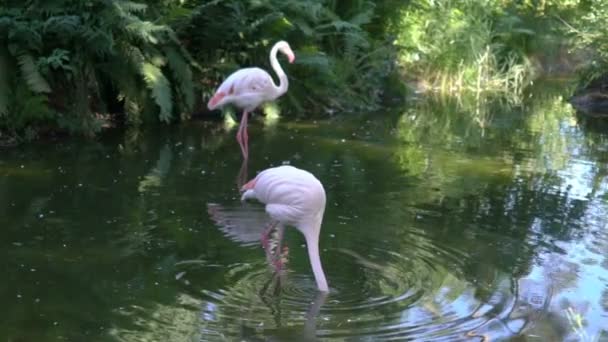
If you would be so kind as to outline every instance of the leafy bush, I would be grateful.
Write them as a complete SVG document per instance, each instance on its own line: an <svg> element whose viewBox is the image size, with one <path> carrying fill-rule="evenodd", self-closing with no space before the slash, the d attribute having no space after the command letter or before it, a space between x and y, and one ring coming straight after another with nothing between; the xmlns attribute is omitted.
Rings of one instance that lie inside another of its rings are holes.
<svg viewBox="0 0 608 342"><path fill-rule="evenodd" d="M194 98L190 57L180 44L174 32L169 26L156 24L146 19L147 4L123 0L36 0L25 2L11 1L0 9L0 129L18 134L31 124L46 124L85 134L92 134L98 131L103 123L102 114L121 112L132 122L140 122L145 114L155 114L156 119L168 122L177 114L189 113L194 103Z"/></svg>
<svg viewBox="0 0 608 342"><path fill-rule="evenodd" d="M580 49L590 51L590 57L588 62L581 71L583 83L586 84L595 80L600 84L592 84L592 87L605 88L608 68L608 29L605 24L608 19L608 5L605 1L591 0L589 3L589 9L581 16L572 20L572 25L566 22L565 23L569 33L574 37L575 46Z"/></svg>
<svg viewBox="0 0 608 342"><path fill-rule="evenodd" d="M215 87L230 73L240 67L257 65L271 72L268 60L269 49L277 40L287 40L296 53L296 64L286 67L290 80L290 90L282 100L289 103L288 107L301 114L306 107L308 115L320 112L337 110L344 111L377 107L381 100L382 82L394 68L394 50L389 42L369 36L368 29L374 22L374 1L364 0L343 2L323 0L304 1L294 0L265 0L249 1L235 0L217 1L187 1L185 6L168 11L167 16L196 60L202 67L202 88L208 98Z"/></svg>
<svg viewBox="0 0 608 342"><path fill-rule="evenodd" d="M527 59L530 42L535 36L535 32L522 17L521 9L508 1L486 0L444 1L416 0L402 10L401 15L391 23L391 29L397 36L396 43L400 49L399 61L401 65L408 73L421 80L430 87L449 93L468 91L498 91L521 96L523 88L532 75L533 71Z"/></svg>

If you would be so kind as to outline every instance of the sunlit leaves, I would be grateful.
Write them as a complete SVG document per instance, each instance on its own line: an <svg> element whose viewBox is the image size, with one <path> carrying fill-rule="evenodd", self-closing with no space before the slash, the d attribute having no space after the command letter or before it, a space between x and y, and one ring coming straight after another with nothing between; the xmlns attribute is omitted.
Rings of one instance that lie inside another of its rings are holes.
<svg viewBox="0 0 608 342"><path fill-rule="evenodd" d="M192 72L190 67L180 52L176 48L168 47L164 50L167 57L168 65L174 75L174 79L179 82L179 92L183 97L183 101L186 110L191 110L194 104L194 85L192 81Z"/></svg>
<svg viewBox="0 0 608 342"><path fill-rule="evenodd" d="M173 109L170 83L166 77L165 77L160 68L150 63L146 62L142 66L141 72L147 86L150 90L152 96L160 110L159 116L162 121L169 122L171 118Z"/></svg>
<svg viewBox="0 0 608 342"><path fill-rule="evenodd" d="M527 60L525 47L535 34L520 17L523 13L512 13L507 10L509 2L485 1L435 2L424 0L416 0L402 10L399 17L390 29L397 37L395 42L400 48L399 59L401 65L416 77L423 80L437 90L450 94L485 91L510 93L515 97L521 96L521 91L533 74L532 66Z"/></svg>

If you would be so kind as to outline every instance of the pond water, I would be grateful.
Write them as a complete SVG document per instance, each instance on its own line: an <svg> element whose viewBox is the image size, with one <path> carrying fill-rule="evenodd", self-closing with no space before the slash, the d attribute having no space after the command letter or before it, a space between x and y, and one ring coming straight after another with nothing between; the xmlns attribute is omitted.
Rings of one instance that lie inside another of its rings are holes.
<svg viewBox="0 0 608 342"><path fill-rule="evenodd" d="M325 185L328 199L320 241L321 255L331 290L328 296L317 294L302 235L294 229L286 230L286 271L274 275L258 240L267 219L260 204L240 202L235 179L242 161L233 133L217 123L197 122L136 132L113 132L94 140L62 141L3 151L0 160L0 242L5 255L2 269L0 337L5 341L115 341L318 340L523 341L608 341L608 132L600 123L580 121L563 98L571 91L562 83L539 85L522 106L486 101L471 104L426 100L410 101L408 108L316 121L254 121L250 129L249 179L264 168L288 163L313 172Z"/></svg>

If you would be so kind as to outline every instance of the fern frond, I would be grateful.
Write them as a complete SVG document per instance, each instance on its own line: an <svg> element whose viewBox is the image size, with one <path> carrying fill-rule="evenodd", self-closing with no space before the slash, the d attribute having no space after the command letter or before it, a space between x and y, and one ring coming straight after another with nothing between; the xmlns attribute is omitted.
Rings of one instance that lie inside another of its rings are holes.
<svg viewBox="0 0 608 342"><path fill-rule="evenodd" d="M114 40L111 34L107 32L97 29L90 27L86 27L80 32L80 36L81 36L84 42L84 46L96 55L101 56L107 56L113 52Z"/></svg>
<svg viewBox="0 0 608 342"><path fill-rule="evenodd" d="M301 19L297 18L292 20L292 22L305 36L310 37L314 36L315 32L315 30L305 21Z"/></svg>
<svg viewBox="0 0 608 342"><path fill-rule="evenodd" d="M169 122L171 118L173 106L172 105L172 96L170 83L166 77L162 73L161 69L149 62L144 62L141 68L141 74L147 86L151 93L151 95L160 110L159 115L160 121Z"/></svg>
<svg viewBox="0 0 608 342"><path fill-rule="evenodd" d="M134 97L128 96L124 96L124 109L127 120L133 125L137 125L141 124L141 117L142 107L140 102Z"/></svg>
<svg viewBox="0 0 608 342"><path fill-rule="evenodd" d="M45 34L55 34L62 39L69 38L78 34L78 29L81 24L80 17L73 15L65 15L61 16L53 16L49 18L43 23L42 27Z"/></svg>
<svg viewBox="0 0 608 342"><path fill-rule="evenodd" d="M144 4L131 1L116 1L117 6L118 6L124 11L128 13L137 13L141 14L145 12L147 10L148 6L147 4Z"/></svg>
<svg viewBox="0 0 608 342"><path fill-rule="evenodd" d="M370 23L372 21L373 17L374 11L373 7L368 8L368 9L356 14L355 16L351 17L348 21L352 24L359 26L365 25Z"/></svg>
<svg viewBox="0 0 608 342"><path fill-rule="evenodd" d="M329 58L325 55L321 53L308 53L304 52L298 54L298 64L305 65L316 68L326 70L329 68L330 64Z"/></svg>
<svg viewBox="0 0 608 342"><path fill-rule="evenodd" d="M31 54L27 53L22 53L17 57L17 61L20 67L21 72L27 83L29 87L33 92L40 93L50 93L51 89L48 83L40 73L37 67Z"/></svg>
<svg viewBox="0 0 608 342"><path fill-rule="evenodd" d="M178 50L170 46L164 49L168 61L168 65L172 72L175 79L179 84L180 93L182 94L185 106L189 112L194 106L194 85L192 79L192 72L190 67Z"/></svg>
<svg viewBox="0 0 608 342"><path fill-rule="evenodd" d="M12 27L9 28L8 36L9 40L13 42L17 42L23 48L36 51L40 50L42 46L42 36L39 31L40 23L39 21L21 21L15 20Z"/></svg>
<svg viewBox="0 0 608 342"><path fill-rule="evenodd" d="M167 32L168 28L166 26L153 24L152 22L146 21L135 21L125 27L126 31L134 38L137 39L154 44L160 43L157 34Z"/></svg>

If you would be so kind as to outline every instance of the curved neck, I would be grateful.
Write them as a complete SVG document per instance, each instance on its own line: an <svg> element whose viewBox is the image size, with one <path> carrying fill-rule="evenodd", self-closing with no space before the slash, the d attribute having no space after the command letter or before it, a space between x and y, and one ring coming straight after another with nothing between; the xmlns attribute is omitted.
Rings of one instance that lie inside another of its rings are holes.
<svg viewBox="0 0 608 342"><path fill-rule="evenodd" d="M276 43L271 50L270 55L270 63L273 69L277 75L279 80L279 85L274 85L275 92L274 97L276 98L280 96L285 93L288 89L289 83L287 76L283 70L277 59L277 54L279 49Z"/></svg>
<svg viewBox="0 0 608 342"><path fill-rule="evenodd" d="M329 292L327 282L320 259L319 250L319 236L321 225L322 215L309 224L308 224L301 230L305 236L310 263L314 274L318 289L323 292Z"/></svg>

